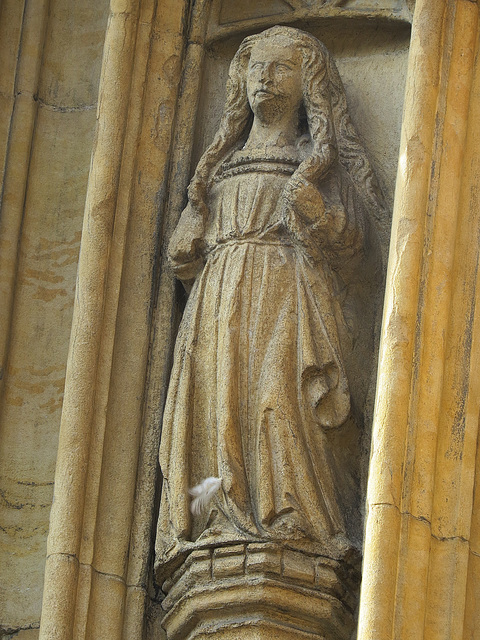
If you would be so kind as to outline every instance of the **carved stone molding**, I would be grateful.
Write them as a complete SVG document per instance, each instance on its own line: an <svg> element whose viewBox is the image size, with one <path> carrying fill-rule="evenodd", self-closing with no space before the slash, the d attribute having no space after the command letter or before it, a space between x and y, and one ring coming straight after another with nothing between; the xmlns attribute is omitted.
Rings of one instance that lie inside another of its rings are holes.
<svg viewBox="0 0 480 640"><path fill-rule="evenodd" d="M321 22L331 22L348 20L374 20L378 22L393 23L410 23L412 19L412 3L407 0L331 0L269 0L260 3L253 0L245 0L241 3L230 0L213 0L210 20L208 26L207 41L216 40L253 30L259 30L273 24L307 24L311 25Z"/></svg>
<svg viewBox="0 0 480 640"><path fill-rule="evenodd" d="M215 638L219 640L235 640L240 637L250 640L275 637L280 639L317 640L325 638L332 640L349 640L353 629L356 601L355 594L360 578L360 556L341 561L335 561L323 556L313 556L273 544L251 543L251 544L194 551L174 574L163 583L162 590L167 594L161 605L167 613L162 621L170 640Z"/></svg>
<svg viewBox="0 0 480 640"><path fill-rule="evenodd" d="M479 484L480 475L479 422L480 397L479 242L480 122L479 5L468 0L440 2L417 0L410 55L385 304L369 480L365 551L358 636L360 640L431 638L438 640L466 640L480 637L479 598L480 555Z"/></svg>

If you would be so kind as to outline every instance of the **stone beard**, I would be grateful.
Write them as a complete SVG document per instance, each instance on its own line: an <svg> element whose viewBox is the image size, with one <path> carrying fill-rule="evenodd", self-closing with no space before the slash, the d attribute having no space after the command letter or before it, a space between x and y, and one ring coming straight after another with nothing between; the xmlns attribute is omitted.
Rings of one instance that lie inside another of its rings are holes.
<svg viewBox="0 0 480 640"><path fill-rule="evenodd" d="M179 330L164 415L160 456L163 484L156 547L157 575L164 576L193 551L263 543L337 561L359 554L358 453L343 445L357 432L344 354L351 347L352 337L341 291L365 254L369 203L376 203L375 180L349 116L343 87L330 53L315 37L293 28L275 27L244 40L231 63L226 104L217 136L202 157L189 188L189 200L169 244L170 263L178 278L193 285ZM222 484L205 510L191 514L189 489L209 477L219 478Z"/></svg>

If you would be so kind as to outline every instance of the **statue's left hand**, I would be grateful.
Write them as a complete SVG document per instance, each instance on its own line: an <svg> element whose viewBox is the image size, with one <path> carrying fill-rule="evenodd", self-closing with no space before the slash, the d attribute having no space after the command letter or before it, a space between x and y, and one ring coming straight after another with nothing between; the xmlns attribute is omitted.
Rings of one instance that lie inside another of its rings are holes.
<svg viewBox="0 0 480 640"><path fill-rule="evenodd" d="M304 178L300 177L293 177L287 184L283 193L283 198L288 210L292 209L295 213L306 224L310 224L317 223L324 218L326 209L324 200L318 189L310 182Z"/></svg>

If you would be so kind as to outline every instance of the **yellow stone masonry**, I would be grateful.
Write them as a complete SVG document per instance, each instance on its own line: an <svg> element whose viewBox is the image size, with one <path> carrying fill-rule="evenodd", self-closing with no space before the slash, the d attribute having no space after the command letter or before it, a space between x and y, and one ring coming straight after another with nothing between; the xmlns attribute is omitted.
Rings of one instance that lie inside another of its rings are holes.
<svg viewBox="0 0 480 640"><path fill-rule="evenodd" d="M478 311L479 212L479 123L478 4L467 1L436 3L418 0L414 17L386 291L369 480L362 595L359 634L361 640L426 638L440 640L479 638L478 599L476 511L472 517L477 448L479 404L478 351L480 344Z"/></svg>
<svg viewBox="0 0 480 640"><path fill-rule="evenodd" d="M111 0L110 5L86 0L4 0L0 4L0 176L2 180L0 226L0 637L28 640L158 640L166 638L152 576L158 485L159 428L181 308L176 281L164 266L165 244L176 224L194 166L206 143L198 134L213 129L218 112L203 101L202 84L207 77L211 94L224 84L214 78L217 58L234 53L243 36L280 22L307 28L322 5L309 2L268 2L269 11L215 0ZM480 404L480 297L478 279L480 236L480 116L479 3L473 0L417 0L413 17L379 357L368 486L358 640L477 640L480 636L480 452L477 445ZM351 0L331 3L321 25L336 24L341 42L348 41L337 18L345 8L359 43L364 29L379 42L381 28L399 39L392 70L405 67L401 44L408 36L409 1ZM277 578L315 584L322 568L290 553L240 547L208 556L210 570L226 581L235 574L248 581L254 562L275 562ZM390 199L391 167L379 140L382 126L395 138L395 114L378 124L374 142L361 130L374 165L388 167L377 172ZM377 6L387 7L376 31L363 16L378 17ZM355 66L347 72L346 90L355 96ZM174 611L175 629L189 628L189 619ZM359 119L368 91L354 105ZM197 113L210 121L198 130ZM274 590L263 591L277 607ZM50 511L55 470L55 500Z"/></svg>

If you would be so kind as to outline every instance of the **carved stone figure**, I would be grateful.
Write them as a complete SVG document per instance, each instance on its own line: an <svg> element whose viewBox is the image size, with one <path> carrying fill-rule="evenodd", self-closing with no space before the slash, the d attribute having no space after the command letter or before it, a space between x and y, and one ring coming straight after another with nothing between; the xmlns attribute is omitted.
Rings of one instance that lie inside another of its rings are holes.
<svg viewBox="0 0 480 640"><path fill-rule="evenodd" d="M156 548L160 575L173 560L178 564L189 552L241 543L275 543L310 554L340 560L352 552L359 516L354 513L358 491L357 461L345 459L335 431L356 428L344 352L352 349L347 284L363 255L368 230L367 209L378 204L373 174L349 116L343 87L331 55L315 37L291 27L274 27L243 41L231 64L224 113L214 141L201 158L188 191L189 201L170 240L169 257L176 276L192 287L178 335L163 422L160 462L164 476ZM221 486L206 509L192 516L188 489L211 476L221 478Z"/></svg>

